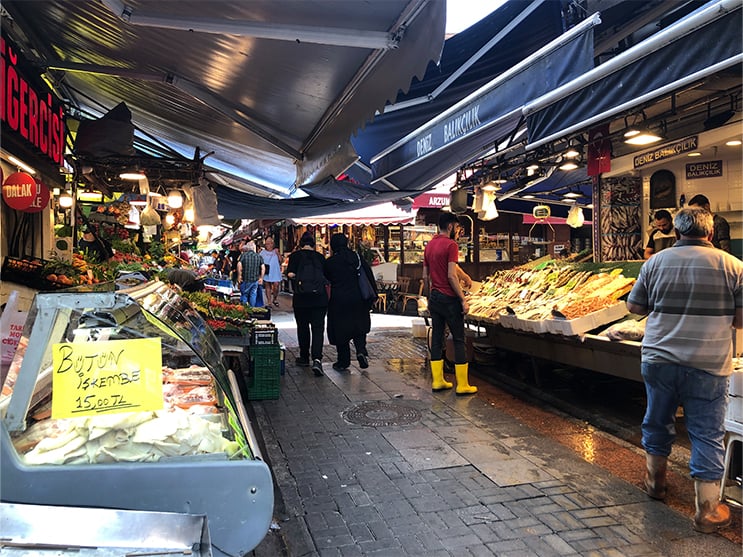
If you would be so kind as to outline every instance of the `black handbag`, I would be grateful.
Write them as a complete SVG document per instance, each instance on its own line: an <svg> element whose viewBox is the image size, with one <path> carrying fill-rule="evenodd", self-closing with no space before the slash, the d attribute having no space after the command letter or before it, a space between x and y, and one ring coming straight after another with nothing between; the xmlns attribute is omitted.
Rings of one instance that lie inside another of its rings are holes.
<svg viewBox="0 0 743 557"><path fill-rule="evenodd" d="M357 253L357 257L359 261L357 268L356 268L362 300L368 303L375 301L377 297L377 295L364 269L362 268L360 256Z"/></svg>

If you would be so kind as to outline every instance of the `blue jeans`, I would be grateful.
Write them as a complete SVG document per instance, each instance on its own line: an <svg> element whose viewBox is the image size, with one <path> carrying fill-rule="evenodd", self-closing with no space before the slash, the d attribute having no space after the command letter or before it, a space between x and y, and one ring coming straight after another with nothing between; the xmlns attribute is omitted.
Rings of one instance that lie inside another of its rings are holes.
<svg viewBox="0 0 743 557"><path fill-rule="evenodd" d="M240 289L241 295L240 299L241 303L246 303L252 307L263 307L262 298L259 305L258 302L259 282L248 282L244 281L240 283Z"/></svg>
<svg viewBox="0 0 743 557"><path fill-rule="evenodd" d="M445 295L434 289L429 296L428 308L432 323L430 355L431 361L441 360L443 356L444 336L447 325L452 336L455 355L453 355L455 364L463 364L467 362L466 357L464 325L464 316L461 302L458 298Z"/></svg>
<svg viewBox="0 0 743 557"><path fill-rule="evenodd" d="M647 406L642 425L642 444L646 452L653 455L669 456L676 435L675 424L675 414L679 405L683 406L685 421L691 444L690 470L692 478L705 481L720 481L724 471L724 421L727 407L728 377L716 376L695 368L676 364L654 364L642 362L641 367L647 394Z"/></svg>

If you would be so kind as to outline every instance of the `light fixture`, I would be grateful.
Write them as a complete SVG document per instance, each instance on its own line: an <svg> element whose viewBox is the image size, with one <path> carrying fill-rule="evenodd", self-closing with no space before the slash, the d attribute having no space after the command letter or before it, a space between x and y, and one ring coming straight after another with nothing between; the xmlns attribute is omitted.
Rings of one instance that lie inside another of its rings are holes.
<svg viewBox="0 0 743 557"><path fill-rule="evenodd" d="M692 152L687 154L688 157L697 157L702 156L702 153L700 152Z"/></svg>
<svg viewBox="0 0 743 557"><path fill-rule="evenodd" d="M582 194L571 190L563 194L562 197L567 198L574 199L582 196Z"/></svg>
<svg viewBox="0 0 743 557"><path fill-rule="evenodd" d="M172 213L168 213L165 217L165 223L169 226L173 226L175 222L175 217Z"/></svg>
<svg viewBox="0 0 743 557"><path fill-rule="evenodd" d="M77 197L79 201L98 203L103 203L103 195L101 192L82 189L78 189L77 192Z"/></svg>
<svg viewBox="0 0 743 557"><path fill-rule="evenodd" d="M194 210L191 206L190 208L186 208L184 211L184 215L183 220L187 222L194 222L195 218L195 212Z"/></svg>
<svg viewBox="0 0 743 557"><path fill-rule="evenodd" d="M60 188L53 188L52 193L55 197L59 196L60 194Z"/></svg>
<svg viewBox="0 0 743 557"><path fill-rule="evenodd" d="M12 164L23 170L29 174L33 175L37 173L34 168L28 165L22 161L11 155L7 155L7 160Z"/></svg>
<svg viewBox="0 0 743 557"><path fill-rule="evenodd" d="M730 140L725 143L726 146L740 146L743 142L740 140Z"/></svg>
<svg viewBox="0 0 743 557"><path fill-rule="evenodd" d="M73 197L69 191L64 191L66 192L61 193L58 199L58 203L61 208L67 209L72 207L73 203Z"/></svg>
<svg viewBox="0 0 743 557"><path fill-rule="evenodd" d="M580 157L580 152L578 151L573 147L569 147L568 149L563 155L564 158L573 159Z"/></svg>
<svg viewBox="0 0 743 557"><path fill-rule="evenodd" d="M585 207L589 209L593 209L594 207L593 203L590 203L585 206Z"/></svg>
<svg viewBox="0 0 743 557"><path fill-rule="evenodd" d="M129 181L138 181L146 177L143 172L123 172L119 174L119 178Z"/></svg>
<svg viewBox="0 0 743 557"><path fill-rule="evenodd" d="M567 171L574 170L578 168L578 164L572 161L566 161L558 167L560 170Z"/></svg>
<svg viewBox="0 0 743 557"><path fill-rule="evenodd" d="M536 197L532 194L526 194L520 197L523 199L533 199Z"/></svg>
<svg viewBox="0 0 743 557"><path fill-rule="evenodd" d="M493 181L486 184L481 187L481 190L485 192L494 192L499 190L500 189L498 185L497 186L497 182Z"/></svg>
<svg viewBox="0 0 743 557"><path fill-rule="evenodd" d="M168 204L171 208L176 209L183 207L183 198L180 192L175 189L173 189L168 192L167 201Z"/></svg>
<svg viewBox="0 0 743 557"><path fill-rule="evenodd" d="M528 176L532 176L540 169L539 165L533 164L526 167L527 175Z"/></svg>
<svg viewBox="0 0 743 557"><path fill-rule="evenodd" d="M647 145L660 141L664 138L646 128L639 128L633 127L625 132L624 137L625 138L624 143L632 145Z"/></svg>

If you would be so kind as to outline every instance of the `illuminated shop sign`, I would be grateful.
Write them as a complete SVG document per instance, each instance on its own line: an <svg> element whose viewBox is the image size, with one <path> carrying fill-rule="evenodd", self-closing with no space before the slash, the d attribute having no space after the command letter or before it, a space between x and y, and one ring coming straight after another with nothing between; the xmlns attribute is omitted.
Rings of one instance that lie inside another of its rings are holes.
<svg viewBox="0 0 743 557"><path fill-rule="evenodd" d="M686 164L686 180L715 177L723 177L723 160L716 160L714 161L703 161L696 163L692 163Z"/></svg>
<svg viewBox="0 0 743 557"><path fill-rule="evenodd" d="M695 151L698 147L698 136L691 136L669 144L664 145L652 150L634 156L633 163L635 169L642 167L646 165L674 157L691 151Z"/></svg>
<svg viewBox="0 0 743 557"><path fill-rule="evenodd" d="M0 37L0 92L0 117L3 135L12 131L59 166L63 163L65 131L65 118L64 107L52 91L25 60L12 42L4 37Z"/></svg>

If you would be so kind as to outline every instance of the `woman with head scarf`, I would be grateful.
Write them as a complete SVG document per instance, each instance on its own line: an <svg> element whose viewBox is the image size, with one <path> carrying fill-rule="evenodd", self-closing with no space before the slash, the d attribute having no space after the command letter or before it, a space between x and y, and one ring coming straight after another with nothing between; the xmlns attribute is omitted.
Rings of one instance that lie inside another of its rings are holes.
<svg viewBox="0 0 743 557"><path fill-rule="evenodd" d="M371 327L370 308L369 302L363 300L359 285L358 272L365 273L376 292L376 282L368 263L355 252L349 250L347 237L343 234L333 234L330 240L331 255L325 262L325 274L331 284L331 293L328 311L328 323L327 327L329 342L336 346L338 358L332 367L338 371L345 371L350 365L350 340L354 343L357 359L361 368L368 368L369 364L366 342L366 336Z"/></svg>

